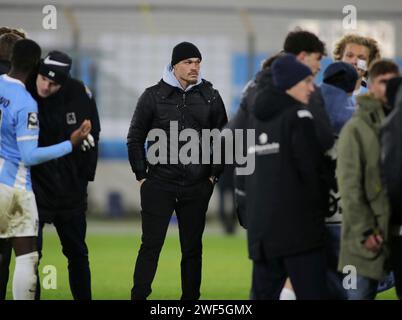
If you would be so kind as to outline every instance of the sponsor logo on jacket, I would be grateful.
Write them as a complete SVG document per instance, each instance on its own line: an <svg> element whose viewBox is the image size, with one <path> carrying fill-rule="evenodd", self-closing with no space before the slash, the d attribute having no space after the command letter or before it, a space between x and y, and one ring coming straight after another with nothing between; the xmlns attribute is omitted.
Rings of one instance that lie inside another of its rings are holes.
<svg viewBox="0 0 402 320"><path fill-rule="evenodd" d="M280 148L280 144L277 142L268 143L268 135L265 133L261 133L258 138L260 144L258 145L251 146L247 149L248 154L255 154L262 155L279 153Z"/></svg>
<svg viewBox="0 0 402 320"><path fill-rule="evenodd" d="M71 112L66 114L66 118L67 124L72 125L77 123L76 116L74 112Z"/></svg>

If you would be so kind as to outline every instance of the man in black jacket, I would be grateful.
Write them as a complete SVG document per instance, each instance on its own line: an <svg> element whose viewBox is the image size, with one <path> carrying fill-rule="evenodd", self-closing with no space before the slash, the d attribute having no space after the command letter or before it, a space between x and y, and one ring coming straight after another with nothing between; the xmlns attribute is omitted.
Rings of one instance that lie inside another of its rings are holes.
<svg viewBox="0 0 402 320"><path fill-rule="evenodd" d="M130 164L141 186L142 243L138 254L134 274L134 285L132 291L132 299L146 299L151 292L151 285L156 271L158 260L172 213L176 212L178 222L182 255L181 266L182 292L181 299L190 300L198 299L200 294L202 255L202 236L205 225L205 217L214 184L222 170L222 165L206 163L185 162L182 157L177 157L186 142L177 140L177 136L189 130L200 136L203 129L221 129L227 122L225 107L219 94L208 81L200 78L201 53L195 45L183 41L173 49L171 62L165 69L162 80L157 84L145 90L139 100L131 122L127 141ZM148 134L157 131L167 134L165 141L161 146L167 153L160 151L160 155L164 154L165 162L156 163L149 158L154 142L148 141L148 153L146 158L144 144ZM200 144L195 144L196 150L200 151ZM176 138L172 136L176 130ZM212 156L208 153L207 158Z"/></svg>
<svg viewBox="0 0 402 320"><path fill-rule="evenodd" d="M295 55L284 55L274 62L271 69L273 85L266 90L263 95L257 95L254 110L253 126L256 130L256 144L248 148L248 154L255 153L255 172L246 178L248 231L249 255L257 269L263 269L264 281L255 282L254 293L256 299L278 299L286 278L290 278L298 299L315 299L326 298L325 274L326 270L324 244L324 216L320 210L319 170L321 150L316 134L312 114L305 108L314 89L311 69L296 60Z"/></svg>
<svg viewBox="0 0 402 320"><path fill-rule="evenodd" d="M40 64L39 71L34 83L28 88L38 104L40 129L39 146L48 146L64 140L75 130L84 119L90 119L92 124L91 134L81 147L76 149L70 154L61 158L36 166L32 168L32 182L38 208L40 222L38 251L41 256L42 242L42 230L45 223L53 223L61 241L63 253L68 258L68 266L70 286L74 299L81 300L91 300L91 286L88 250L85 240L86 230L87 188L88 182L94 180L97 162L97 149L100 127L96 104L89 90L79 81L69 76L72 60L67 54L57 51L51 51Z"/></svg>
<svg viewBox="0 0 402 320"><path fill-rule="evenodd" d="M272 86L272 74L269 68L276 58L287 53L295 54L297 60L310 68L314 76L319 72L321 59L326 53L325 44L313 33L303 30L298 29L289 33L284 41L283 50L265 61L261 70L252 81L247 84L244 90L238 111L234 117L228 122L228 128L233 129L245 129L248 118L252 111L257 93L261 92L260 100L263 96L263 92ZM320 88L315 85L315 89L311 96L307 107L314 117L314 123L316 132L321 148L323 154L333 147L334 141L331 124L324 103ZM235 176L236 197L240 222L243 226L247 225L244 204L246 197L246 191L244 188L244 176ZM323 188L328 188L327 182L327 178L321 180Z"/></svg>
<svg viewBox="0 0 402 320"><path fill-rule="evenodd" d="M326 53L325 44L313 33L303 30L297 29L289 33L286 38L283 45L283 51L267 60L263 65L263 70L259 72L254 80L249 83L244 91L238 112L229 123L228 127L232 129L245 129L248 118L252 116L252 112L256 94L261 93L260 99L264 97L264 93L268 88L273 86L272 81L272 74L270 70L270 66L276 58L286 53L290 53L295 55L297 60L311 69L313 75L316 75L320 69L320 63L321 59ZM322 155L326 152L333 146L334 142L331 125L324 103L320 88L315 85L315 89L310 98L307 108L313 115L316 134L321 147ZM247 227L247 222L246 207L247 191L245 188L245 176L235 175L235 193L236 207L240 222L242 226ZM322 166L320 184L321 189L326 191L328 201L329 199L329 188L334 181L333 176L334 169L329 158L324 156L325 161L322 162ZM291 290L291 285L287 282L281 299L292 299L294 295ZM258 270L253 270L253 283L263 281L265 275L259 274ZM328 205L323 204L322 211L328 211Z"/></svg>
<svg viewBox="0 0 402 320"><path fill-rule="evenodd" d="M239 107L235 115L227 124L226 128L231 130L233 132L237 129L243 129L243 151L246 144L246 135L245 133L247 129L249 121L249 117L252 117L254 104L257 92L258 85L262 79L271 81L271 77L267 77L267 74L270 74L269 68L276 58L284 53L278 53L263 62L262 69L256 74L255 78L249 81L246 85L243 91ZM246 205L245 207L246 200L245 179L245 175L238 175L235 168L234 177L234 184L235 204L239 222L242 227L247 228ZM235 141L235 143L239 143L239 141Z"/></svg>
<svg viewBox="0 0 402 320"><path fill-rule="evenodd" d="M402 131L401 127L402 117L402 77L396 77L388 80L386 87L386 99L389 113L381 128L381 144L382 154L381 158L382 176L385 185L386 185L390 203L391 210L390 227L390 266L394 273L395 277L395 287L398 298L402 301L402 203L401 199L402 191L402 159L401 155L402 145Z"/></svg>

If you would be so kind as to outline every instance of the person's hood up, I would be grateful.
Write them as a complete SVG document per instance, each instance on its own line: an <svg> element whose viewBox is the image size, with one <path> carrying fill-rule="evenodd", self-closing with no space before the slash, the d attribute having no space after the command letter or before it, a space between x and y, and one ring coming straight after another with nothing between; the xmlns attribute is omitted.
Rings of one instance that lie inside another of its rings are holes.
<svg viewBox="0 0 402 320"><path fill-rule="evenodd" d="M324 102L325 108L331 122L332 127L335 133L339 135L339 133L346 122L352 117L355 110L355 101L343 90L335 86L329 84L323 83L320 88L321 92Z"/></svg>
<svg viewBox="0 0 402 320"><path fill-rule="evenodd" d="M294 99L286 93L280 91L273 86L269 86L264 90L260 92L257 96L254 107L253 112L256 118L262 121L267 121L274 117L288 108L294 106L301 105L303 104Z"/></svg>
<svg viewBox="0 0 402 320"><path fill-rule="evenodd" d="M354 67L350 64L341 61L337 61L329 65L324 72L323 78L323 82L327 84L331 85L343 90L347 93L352 93L354 90L358 79L358 75Z"/></svg>

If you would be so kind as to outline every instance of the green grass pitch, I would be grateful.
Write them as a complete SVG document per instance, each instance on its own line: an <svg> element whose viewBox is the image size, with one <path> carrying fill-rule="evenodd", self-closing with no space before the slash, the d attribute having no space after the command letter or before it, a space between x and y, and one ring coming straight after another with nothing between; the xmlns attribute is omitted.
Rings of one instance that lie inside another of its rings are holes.
<svg viewBox="0 0 402 320"><path fill-rule="evenodd" d="M121 223L109 222L103 222L101 230L91 228L91 221L89 221L87 239L90 255L90 262L92 277L92 291L94 299L129 299L132 282L133 269L140 242L140 229L137 223L128 222L121 229ZM201 293L201 299L205 300L226 299L248 299L251 280L251 263L247 256L246 236L244 232L228 237L216 231L210 232L207 227L204 237L203 258L203 267ZM181 294L180 281L180 248L177 230L174 226L168 234L160 257L158 269L153 285L153 291L149 299L179 299ZM61 247L57 235L53 230L46 227L44 235L44 244L43 257L40 264L41 280L43 281L45 274L42 273L44 266L49 265L55 266L57 271L57 289L42 289L42 300L53 300L57 299L66 300L72 299L68 283L67 262L61 251ZM378 299L396 299L394 290L390 290L379 295ZM8 288L7 299L12 299L11 286L11 275ZM11 274L14 269L14 258L13 260Z"/></svg>

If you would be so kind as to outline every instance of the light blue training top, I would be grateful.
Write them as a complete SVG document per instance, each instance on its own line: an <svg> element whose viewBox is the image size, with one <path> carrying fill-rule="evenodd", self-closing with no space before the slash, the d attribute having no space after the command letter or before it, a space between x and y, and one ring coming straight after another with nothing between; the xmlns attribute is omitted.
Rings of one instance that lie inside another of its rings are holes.
<svg viewBox="0 0 402 320"><path fill-rule="evenodd" d="M7 75L2 75L0 78L0 183L13 187L30 191L32 190L30 171L29 167L35 165L66 155L72 151L72 145L70 141L66 141L52 146L40 148L38 146L39 129L38 110L36 102L29 93L22 82Z"/></svg>

